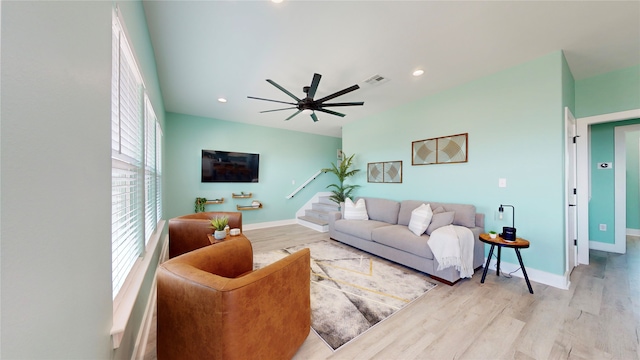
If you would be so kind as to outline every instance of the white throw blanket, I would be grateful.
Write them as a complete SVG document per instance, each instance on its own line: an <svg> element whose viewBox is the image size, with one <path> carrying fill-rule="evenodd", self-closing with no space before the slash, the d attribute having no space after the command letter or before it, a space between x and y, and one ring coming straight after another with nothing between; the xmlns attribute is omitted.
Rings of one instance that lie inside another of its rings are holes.
<svg viewBox="0 0 640 360"><path fill-rule="evenodd" d="M461 278L471 278L474 272L473 265L474 239L474 235L470 229L460 226L448 225L439 228L432 232L428 243L435 257L439 264L437 270L441 270L453 266L460 272Z"/></svg>

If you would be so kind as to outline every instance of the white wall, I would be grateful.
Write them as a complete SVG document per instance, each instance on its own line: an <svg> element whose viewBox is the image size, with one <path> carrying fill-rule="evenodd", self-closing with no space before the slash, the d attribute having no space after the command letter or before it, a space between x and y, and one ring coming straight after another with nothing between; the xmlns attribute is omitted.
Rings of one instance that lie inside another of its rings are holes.
<svg viewBox="0 0 640 360"><path fill-rule="evenodd" d="M111 246L110 211L110 138L111 2L30 2L4 1L2 5L1 41L3 49L1 63L2 106L1 111L1 230L0 239L1 269L1 358L40 359L104 359L112 356L109 332L111 325Z"/></svg>

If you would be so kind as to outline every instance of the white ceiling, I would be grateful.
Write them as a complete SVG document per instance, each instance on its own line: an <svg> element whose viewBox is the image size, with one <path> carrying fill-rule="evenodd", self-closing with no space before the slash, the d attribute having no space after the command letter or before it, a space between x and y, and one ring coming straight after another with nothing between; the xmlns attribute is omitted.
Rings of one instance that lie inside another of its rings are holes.
<svg viewBox="0 0 640 360"><path fill-rule="evenodd" d="M278 5L269 1L183 1L147 0L143 2L156 59L159 79L166 111L340 137L343 124L497 72L562 49L576 80L639 64L640 60L640 1L318 1L286 0ZM263 113L259 111L281 108L287 105L246 98L252 96L290 102L291 98L264 80L271 79L303 99L302 87L310 84L314 71L323 76L316 94L317 99L358 83L361 88L333 101L365 101L364 106L332 108L347 115L343 118L317 112L319 121L315 124L308 115L300 114L289 121L283 121L296 110ZM374 86L364 84L365 80L378 73L390 81ZM417 79L411 73L419 67L426 73ZM229 99L225 104L216 101L220 96Z"/></svg>

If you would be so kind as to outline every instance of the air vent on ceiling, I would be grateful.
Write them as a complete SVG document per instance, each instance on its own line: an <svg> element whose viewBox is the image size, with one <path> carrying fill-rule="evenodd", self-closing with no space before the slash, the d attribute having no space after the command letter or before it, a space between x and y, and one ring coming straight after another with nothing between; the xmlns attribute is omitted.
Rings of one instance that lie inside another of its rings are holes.
<svg viewBox="0 0 640 360"><path fill-rule="evenodd" d="M370 86L376 86L384 83L388 81L389 81L389 79L384 77L384 76L377 74L376 74L365 80L364 83Z"/></svg>

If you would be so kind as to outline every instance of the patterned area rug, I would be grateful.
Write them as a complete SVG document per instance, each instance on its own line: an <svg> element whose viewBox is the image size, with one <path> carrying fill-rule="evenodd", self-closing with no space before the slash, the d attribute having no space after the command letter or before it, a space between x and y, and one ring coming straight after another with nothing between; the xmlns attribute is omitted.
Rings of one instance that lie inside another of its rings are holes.
<svg viewBox="0 0 640 360"><path fill-rule="evenodd" d="M436 286L437 285L428 281L429 277L424 274L348 246L328 241L322 241L299 245L280 250L254 254L254 268L261 268L303 248L310 248L311 256L311 293L312 329L334 350L352 340Z"/></svg>

